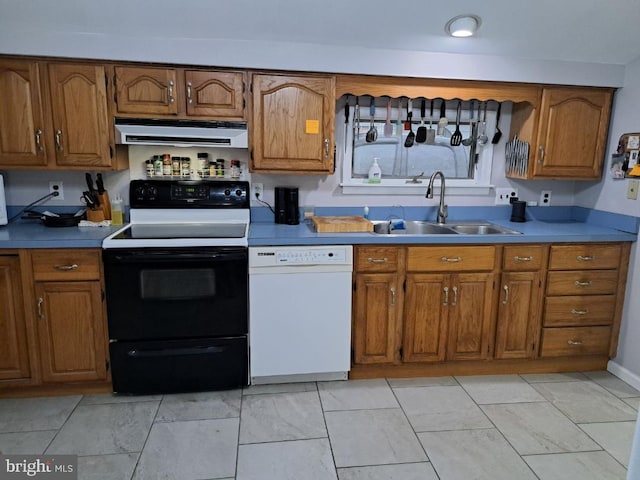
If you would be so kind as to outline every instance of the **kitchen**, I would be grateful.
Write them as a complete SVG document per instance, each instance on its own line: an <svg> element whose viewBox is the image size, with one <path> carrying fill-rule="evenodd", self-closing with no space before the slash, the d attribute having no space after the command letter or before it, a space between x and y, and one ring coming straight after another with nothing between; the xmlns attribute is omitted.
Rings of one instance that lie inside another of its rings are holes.
<svg viewBox="0 0 640 480"><path fill-rule="evenodd" d="M634 84L634 63L627 67L626 76L622 67L614 65L607 69L591 64L579 64L584 70L570 68L563 62L557 62L552 69L543 69L540 63L514 59L510 65L514 71L491 70L482 60L470 58L462 73L453 71L460 65L429 62L431 55L427 53L406 52L406 62L399 61L397 53L383 52L375 63L375 69L365 70L364 60L356 54L349 68L330 68L338 58L344 58L333 47L327 46L317 52L313 59L302 55L303 45L291 46L293 52L298 51L300 55L292 55L286 59L278 58L277 48L260 58L248 57L249 53L241 43L229 41L224 49L216 49L203 60L195 49L188 52L171 45L164 45L160 39L135 58L114 54L105 58L122 58L208 65L228 65L233 67L294 69L316 71L325 54L327 70L384 74L452 78L465 78L574 84L588 83L594 85L625 86L618 92L607 149L612 149L613 139L628 131L634 131L635 112L624 99L627 94L633 99ZM522 199L531 200L537 199L541 190L553 190L552 205L574 205L630 215L638 214L635 203L626 199L618 184L604 176L602 182L509 182L504 178L500 155L495 154L491 183L502 187L517 186ZM339 194L341 178L339 174L326 176L278 176L251 174L251 182L265 184L265 201L273 203L273 189L283 183L299 186L301 194L301 205L357 208L359 214L366 203L363 198ZM44 195L51 176L47 172L37 171L27 172L9 171L7 175L8 197L10 204L25 205L38 196ZM627 289L626 312L621 339L619 356L622 367L637 376L634 366L633 332L638 330L632 321L635 299L631 296L633 276L630 272ZM56 42L46 42L50 49L43 49L39 39L14 32L16 36L11 39L3 39L2 45L14 45L7 48L6 53L17 53L66 56L75 50L62 42L57 50L51 50ZM431 207L438 202L425 200L423 191L402 197L366 196L366 202L373 211L377 208L399 203L406 207ZM127 171L105 174L108 190L126 196L126 187L131 179L143 177L141 161L149 156L144 152L133 164L141 166ZM82 174L57 170L55 179L64 181L66 198L80 197L82 189ZM447 200L451 207L474 205L493 205L493 196L468 197L451 194ZM58 31L51 34L53 39L64 40L65 34ZM337 120L335 129L337 137L344 124ZM96 58L96 52L75 55ZM503 117L505 126L510 119L507 112ZM14 27L7 26L6 32L12 32ZM240 158L246 165L249 158ZM636 261L633 255L630 264L634 265ZM258 208L257 201L251 205Z"/></svg>

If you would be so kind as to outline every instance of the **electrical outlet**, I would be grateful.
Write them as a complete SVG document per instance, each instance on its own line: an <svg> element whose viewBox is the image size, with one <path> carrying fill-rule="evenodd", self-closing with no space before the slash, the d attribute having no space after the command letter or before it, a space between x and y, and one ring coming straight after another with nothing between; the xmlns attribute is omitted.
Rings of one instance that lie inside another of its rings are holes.
<svg viewBox="0 0 640 480"><path fill-rule="evenodd" d="M510 198L518 198L518 193L517 189L511 188L496 188L495 205L510 205Z"/></svg>
<svg viewBox="0 0 640 480"><path fill-rule="evenodd" d="M264 200L263 197L263 184L261 183L252 183L252 197L250 198L255 199Z"/></svg>
<svg viewBox="0 0 640 480"><path fill-rule="evenodd" d="M58 196L52 197L50 197L54 200L64 200L64 195L63 182L61 181L50 181L49 184L49 193L58 192Z"/></svg>
<svg viewBox="0 0 640 480"><path fill-rule="evenodd" d="M638 196L639 181L637 180L630 180L628 184L627 195L627 199L637 200Z"/></svg>
<svg viewBox="0 0 640 480"><path fill-rule="evenodd" d="M551 204L551 197L552 191L550 190L543 190L540 195L539 206L543 206L543 207L552 205Z"/></svg>

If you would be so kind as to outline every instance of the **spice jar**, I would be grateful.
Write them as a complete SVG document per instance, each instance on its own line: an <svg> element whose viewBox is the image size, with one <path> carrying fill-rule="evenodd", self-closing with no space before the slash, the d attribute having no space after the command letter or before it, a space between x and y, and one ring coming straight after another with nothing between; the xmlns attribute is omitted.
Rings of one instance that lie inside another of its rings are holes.
<svg viewBox="0 0 640 480"><path fill-rule="evenodd" d="M219 177L224 177L225 165L225 160L219 157L216 161L216 176Z"/></svg>
<svg viewBox="0 0 640 480"><path fill-rule="evenodd" d="M154 176L162 176L163 174L163 167L162 156L160 155L154 155Z"/></svg>
<svg viewBox="0 0 640 480"><path fill-rule="evenodd" d="M148 176L150 178L154 176L154 164L152 159L147 159L145 163L146 172L147 178Z"/></svg>
<svg viewBox="0 0 640 480"><path fill-rule="evenodd" d="M172 171L170 154L163 154L162 157L162 175L167 176L171 176Z"/></svg>
<svg viewBox="0 0 640 480"><path fill-rule="evenodd" d="M209 168L208 153L198 153L197 156L196 170L198 174L201 178L208 177L209 175Z"/></svg>
<svg viewBox="0 0 640 480"><path fill-rule="evenodd" d="M180 176L181 174L181 161L180 157L174 155L171 159L171 172L172 176Z"/></svg>
<svg viewBox="0 0 640 480"><path fill-rule="evenodd" d="M236 159L232 159L230 163L230 174L231 178L240 178L240 161Z"/></svg>
<svg viewBox="0 0 640 480"><path fill-rule="evenodd" d="M181 173L182 177L186 177L186 178L190 177L191 165L191 161L190 157L181 157Z"/></svg>

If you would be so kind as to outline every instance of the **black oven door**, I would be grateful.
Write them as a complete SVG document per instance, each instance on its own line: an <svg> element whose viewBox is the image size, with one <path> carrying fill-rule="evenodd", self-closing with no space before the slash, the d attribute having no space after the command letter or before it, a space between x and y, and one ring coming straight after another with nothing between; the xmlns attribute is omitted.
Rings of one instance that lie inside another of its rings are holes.
<svg viewBox="0 0 640 480"><path fill-rule="evenodd" d="M140 340L192 338L243 335L247 333L248 301L248 251L246 247L192 247L188 248L166 248L107 249L103 252L109 331L111 340Z"/></svg>

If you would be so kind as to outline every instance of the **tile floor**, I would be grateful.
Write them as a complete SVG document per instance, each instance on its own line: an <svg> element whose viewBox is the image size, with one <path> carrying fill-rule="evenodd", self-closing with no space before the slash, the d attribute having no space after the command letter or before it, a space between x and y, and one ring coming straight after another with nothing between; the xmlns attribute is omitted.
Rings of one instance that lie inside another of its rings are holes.
<svg viewBox="0 0 640 480"><path fill-rule="evenodd" d="M24 454L79 454L79 478L102 480L216 479L257 480L428 480L625 479L640 397L640 392L605 371L584 373L361 380L258 386L232 391L134 397L95 395L0 400L0 452Z"/></svg>

